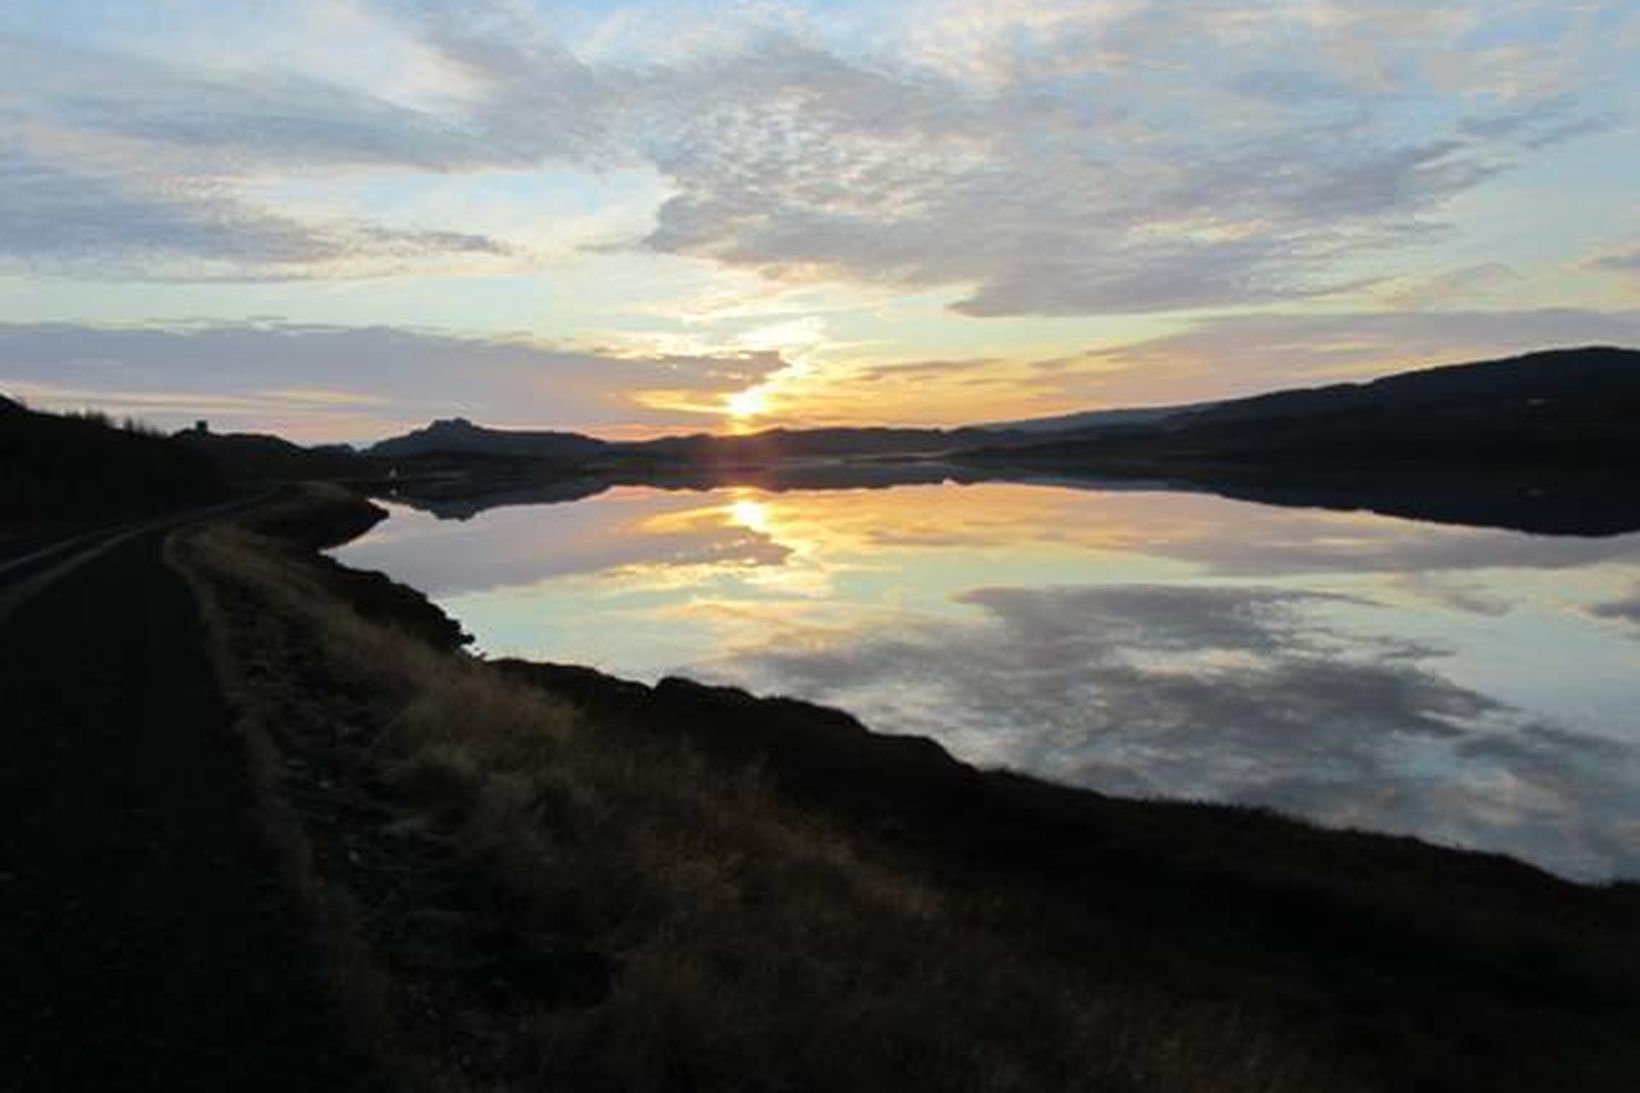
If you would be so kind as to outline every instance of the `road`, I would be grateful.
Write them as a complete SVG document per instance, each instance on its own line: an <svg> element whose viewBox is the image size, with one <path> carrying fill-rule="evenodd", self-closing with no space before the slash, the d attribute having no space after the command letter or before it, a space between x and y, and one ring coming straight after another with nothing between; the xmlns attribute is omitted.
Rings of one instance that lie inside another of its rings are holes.
<svg viewBox="0 0 1640 1093"><path fill-rule="evenodd" d="M316 964L250 816L251 796L227 707L208 664L198 610L185 583L164 564L161 549L174 519L120 529L0 569L0 1001L0 1091L69 1090L318 1090L367 1088L366 1072L333 1032Z"/></svg>

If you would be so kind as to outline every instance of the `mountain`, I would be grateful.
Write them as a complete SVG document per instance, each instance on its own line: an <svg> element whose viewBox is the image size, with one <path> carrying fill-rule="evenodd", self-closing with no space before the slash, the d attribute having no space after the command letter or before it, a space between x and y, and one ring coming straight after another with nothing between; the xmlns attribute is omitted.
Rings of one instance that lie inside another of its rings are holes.
<svg viewBox="0 0 1640 1093"><path fill-rule="evenodd" d="M120 428L101 415L60 415L33 411L0 396L0 519L64 518L73 520L129 515L199 504L222 498L229 492L222 478L204 456L170 440L132 427Z"/></svg>
<svg viewBox="0 0 1640 1093"><path fill-rule="evenodd" d="M951 430L924 428L854 428L845 427L796 430L778 428L741 436L717 436L702 434L680 437L666 437L651 441L618 446L619 452L697 463L758 464L785 459L937 454L985 443L997 443L1006 438L976 427Z"/></svg>
<svg viewBox="0 0 1640 1093"><path fill-rule="evenodd" d="M963 428L778 428L742 436L686 435L641 442L609 442L571 432L490 429L456 417L374 444L366 453L379 458L443 457L452 469L481 473L506 458L516 474L537 474L536 461L577 465L577 471L769 466L790 460L956 457L968 461L1082 467L1164 462L1279 464L1292 460L1360 467L1419 464L1461 465L1618 464L1633 462L1632 423L1640 406L1640 354L1633 350L1595 347L1534 353L1516 358L1427 369L1367 382L1288 390L1228 401L1081 413Z"/></svg>
<svg viewBox="0 0 1640 1093"><path fill-rule="evenodd" d="M366 454L378 457L403 458L427 455L476 455L580 459L601 454L610 447L606 442L577 433L548 431L499 430L476 425L466 418L440 419L407 434L378 442L366 450Z"/></svg>
<svg viewBox="0 0 1640 1093"><path fill-rule="evenodd" d="M950 430L922 428L824 428L797 430L777 428L746 435L719 436L701 433L635 442L610 442L570 432L493 429L459 418L435 421L424 428L374 444L365 451L371 457L408 458L463 456L619 464L760 465L789 459L924 455L1019 439L1012 434L973 428Z"/></svg>
<svg viewBox="0 0 1640 1093"><path fill-rule="evenodd" d="M1366 383L1289 390L1222 402L1154 421L1013 447L990 445L963 458L1021 463L1084 466L1142 463L1215 463L1373 467L1425 465L1458 466L1619 466L1633 464L1640 452L1633 425L1640 413L1640 352L1611 346L1538 352L1502 360L1446 366L1399 374Z"/></svg>
<svg viewBox="0 0 1640 1093"><path fill-rule="evenodd" d="M1135 408L1088 411L1056 416L987 424L978 427L988 431L1029 434L1079 432L1089 432L1108 428L1153 424L1181 414L1199 411L1218 405L1213 402Z"/></svg>
<svg viewBox="0 0 1640 1093"><path fill-rule="evenodd" d="M238 481L253 480L337 479L370 477L380 472L373 461L343 446L304 447L273 435L240 433L220 434L196 428L175 433L172 440L204 455L225 478Z"/></svg>

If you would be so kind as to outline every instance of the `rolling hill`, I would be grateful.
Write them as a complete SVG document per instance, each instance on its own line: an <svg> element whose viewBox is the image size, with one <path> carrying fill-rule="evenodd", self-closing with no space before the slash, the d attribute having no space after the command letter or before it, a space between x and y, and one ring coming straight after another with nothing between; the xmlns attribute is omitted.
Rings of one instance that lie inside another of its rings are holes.
<svg viewBox="0 0 1640 1093"><path fill-rule="evenodd" d="M227 496L227 485L205 457L166 438L115 425L97 415L59 415L34 411L0 396L0 520L63 519L72 521L129 515L205 503Z"/></svg>
<svg viewBox="0 0 1640 1093"><path fill-rule="evenodd" d="M1070 430L1027 445L988 445L964 456L975 460L1077 466L1148 463L1290 464L1297 459L1313 466L1623 466L1636 462L1635 422L1640 410L1640 351L1609 347L1543 351L1502 360L1445 366L1394 375L1366 383L1287 390L1229 401L1143 423L1088 432Z"/></svg>

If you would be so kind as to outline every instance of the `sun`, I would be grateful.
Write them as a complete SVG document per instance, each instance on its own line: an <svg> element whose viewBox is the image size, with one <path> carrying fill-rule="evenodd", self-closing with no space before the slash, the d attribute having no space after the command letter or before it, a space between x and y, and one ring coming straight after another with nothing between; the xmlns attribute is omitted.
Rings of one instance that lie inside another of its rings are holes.
<svg viewBox="0 0 1640 1093"><path fill-rule="evenodd" d="M767 393L759 387L755 386L727 395L724 401L726 412L737 421L744 421L767 412L769 408Z"/></svg>

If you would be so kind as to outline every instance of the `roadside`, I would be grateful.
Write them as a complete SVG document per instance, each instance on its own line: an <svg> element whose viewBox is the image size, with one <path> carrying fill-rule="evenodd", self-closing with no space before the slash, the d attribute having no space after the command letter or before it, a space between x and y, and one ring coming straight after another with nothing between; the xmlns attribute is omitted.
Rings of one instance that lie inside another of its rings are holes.
<svg viewBox="0 0 1640 1093"><path fill-rule="evenodd" d="M0 692L5 698L5 729L0 734L0 992L0 1090L264 1090L365 1088L366 1069L335 1036L313 957L249 812L252 801L241 748L229 731L234 719L213 678L194 597L161 557L168 518L43 560L50 565L24 579L32 595L10 597L9 617L0 621Z"/></svg>
<svg viewBox="0 0 1640 1093"><path fill-rule="evenodd" d="M265 491L254 496L189 510L164 514L136 521L67 530L28 538L28 547L0 559L0 626L4 626L18 608L53 584L118 547L141 536L163 532L191 523L222 517L256 506L274 496L274 491Z"/></svg>

